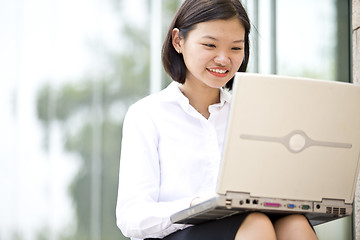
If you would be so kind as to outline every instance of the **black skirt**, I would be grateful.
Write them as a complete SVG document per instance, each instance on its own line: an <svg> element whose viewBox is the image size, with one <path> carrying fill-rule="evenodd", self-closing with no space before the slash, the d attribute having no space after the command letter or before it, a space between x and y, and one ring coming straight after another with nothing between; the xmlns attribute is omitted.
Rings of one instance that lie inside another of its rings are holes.
<svg viewBox="0 0 360 240"><path fill-rule="evenodd" d="M242 223L248 214L249 213L244 213L217 220L211 221L189 227L183 230L180 230L169 235L161 240L197 240L201 239L214 240L223 240L234 239L237 232ZM145 240L156 240L151 238Z"/></svg>
<svg viewBox="0 0 360 240"><path fill-rule="evenodd" d="M149 238L144 240L197 240L201 239L212 240L224 240L235 239L236 234L242 223L250 212L239 214L218 220L211 221L189 227L183 230L180 230L169 235L162 239ZM283 217L288 216L288 214L266 214L273 223ZM309 224L313 229L315 233L315 230L308 219Z"/></svg>

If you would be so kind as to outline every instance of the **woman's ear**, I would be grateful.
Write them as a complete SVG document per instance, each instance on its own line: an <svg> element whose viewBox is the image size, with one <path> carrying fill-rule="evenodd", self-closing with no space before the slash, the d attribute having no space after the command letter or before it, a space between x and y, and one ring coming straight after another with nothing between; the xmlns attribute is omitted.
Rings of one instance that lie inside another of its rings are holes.
<svg viewBox="0 0 360 240"><path fill-rule="evenodd" d="M172 31L172 44L176 52L181 53L181 39L179 34L179 30L178 28L174 28Z"/></svg>

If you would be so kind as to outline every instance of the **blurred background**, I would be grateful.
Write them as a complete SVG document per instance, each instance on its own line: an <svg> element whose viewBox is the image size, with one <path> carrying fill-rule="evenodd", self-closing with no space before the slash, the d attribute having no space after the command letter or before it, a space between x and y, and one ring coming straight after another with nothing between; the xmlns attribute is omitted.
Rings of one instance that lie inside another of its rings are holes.
<svg viewBox="0 0 360 240"><path fill-rule="evenodd" d="M115 225L115 211L122 127L122 122L128 106L140 98L164 88L171 81L162 68L160 54L163 39L174 13L182 0L0 0L0 197L0 240L106 240L125 239ZM250 63L248 72L271 73L307 77L336 81L351 82L350 70L350 26L351 8L349 0L243 0L252 22ZM352 239L352 218L348 217L316 227L320 239Z"/></svg>

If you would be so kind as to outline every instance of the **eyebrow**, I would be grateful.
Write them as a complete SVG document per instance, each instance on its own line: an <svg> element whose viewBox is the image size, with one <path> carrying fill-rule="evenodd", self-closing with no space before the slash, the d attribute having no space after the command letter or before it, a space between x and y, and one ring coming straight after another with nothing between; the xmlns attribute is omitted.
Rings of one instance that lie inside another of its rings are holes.
<svg viewBox="0 0 360 240"><path fill-rule="evenodd" d="M214 37L209 35L206 35L201 38L206 38L216 41L218 41L218 39ZM234 43L241 43L246 41L242 39L240 40L236 40L232 42Z"/></svg>

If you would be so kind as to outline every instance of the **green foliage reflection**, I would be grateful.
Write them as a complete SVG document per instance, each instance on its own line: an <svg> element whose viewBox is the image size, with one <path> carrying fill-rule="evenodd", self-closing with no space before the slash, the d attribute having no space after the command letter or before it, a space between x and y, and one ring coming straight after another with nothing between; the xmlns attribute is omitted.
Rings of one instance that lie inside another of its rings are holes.
<svg viewBox="0 0 360 240"><path fill-rule="evenodd" d="M64 149L68 152L78 155L81 160L80 170L72 182L69 192L75 207L76 215L76 233L70 237L67 232L58 238L63 239L76 239L80 240L91 239L91 191L92 167L94 128L94 116L100 119L97 127L101 134L100 148L101 168L101 207L100 232L102 240L111 239L125 239L115 224L115 212L121 138L122 121L128 106L138 99L148 94L149 84L150 52L149 45L149 26L144 26L140 28L134 28L130 23L124 22L119 32L126 45L119 54L108 51L105 45L102 54L108 64L100 73L88 73L80 79L73 79L58 87L50 86L51 80L39 90L37 97L37 115L44 128L44 148L48 149L49 136L51 132L51 124L56 123L62 128L64 143ZM179 0L165 0L163 4L163 28L167 28L171 17L178 6ZM125 21L121 17L122 7L126 0L110 0L113 4L115 10L119 12L119 21ZM47 235L45 230L39 234L39 240ZM146 1L148 8L150 8L150 1ZM100 104L101 111L96 111Z"/></svg>

